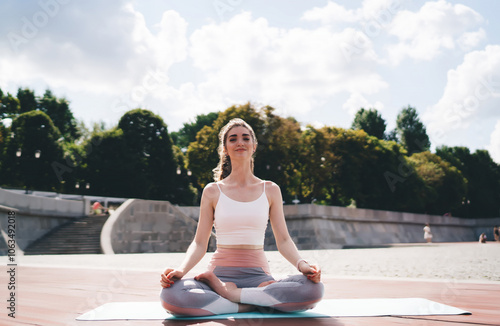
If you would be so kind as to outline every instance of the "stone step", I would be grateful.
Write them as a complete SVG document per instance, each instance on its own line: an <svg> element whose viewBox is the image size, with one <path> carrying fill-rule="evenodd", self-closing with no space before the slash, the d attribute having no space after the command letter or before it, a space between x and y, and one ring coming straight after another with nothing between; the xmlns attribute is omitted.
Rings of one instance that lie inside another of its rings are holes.
<svg viewBox="0 0 500 326"><path fill-rule="evenodd" d="M89 216L79 220L73 221L58 228L34 242L25 250L25 255L61 254L97 254L101 253L100 240L100 233L104 224L108 216Z"/></svg>

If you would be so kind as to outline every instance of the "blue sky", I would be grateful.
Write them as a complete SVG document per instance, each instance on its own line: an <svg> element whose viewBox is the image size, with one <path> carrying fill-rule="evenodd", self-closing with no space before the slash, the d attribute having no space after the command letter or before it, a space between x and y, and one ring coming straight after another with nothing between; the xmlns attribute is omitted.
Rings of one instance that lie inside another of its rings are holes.
<svg viewBox="0 0 500 326"><path fill-rule="evenodd" d="M249 101L257 106L272 105L282 116L293 116L304 125L350 127L354 114L360 107L376 108L387 122L389 130L394 128L397 114L408 105L415 107L428 130L433 146L468 146L471 150L488 149L496 161L500 162L500 25L497 18L500 7L499 1L409 1L387 0L353 1L266 1L234 0L182 1L92 1L58 0L21 1L5 0L0 3L0 89L16 94L18 87L30 87L40 96L48 87L58 96L68 98L75 117L89 124L102 120L112 127L129 108L144 107L162 116L172 132L199 114L216 111Z"/></svg>

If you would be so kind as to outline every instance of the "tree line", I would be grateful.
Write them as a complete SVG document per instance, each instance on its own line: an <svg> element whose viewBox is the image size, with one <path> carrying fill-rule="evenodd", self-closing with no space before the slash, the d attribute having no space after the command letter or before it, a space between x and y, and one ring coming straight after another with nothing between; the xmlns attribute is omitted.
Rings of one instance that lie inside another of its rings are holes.
<svg viewBox="0 0 500 326"><path fill-rule="evenodd" d="M401 109L394 130L387 131L385 121L377 110L360 108L349 129L327 126L319 128L310 125L303 127L292 117L282 117L270 106L256 108L250 103L232 106L222 111L199 115L193 121L185 123L179 131L169 132L166 124L161 117L148 110L136 109L125 113L115 126L107 128L102 124L95 124L91 130L73 117L68 100L56 97L49 89L41 96L36 96L32 90L19 88L16 96L0 91L0 119L12 119L10 126L0 125L0 186L34 190L47 190L59 192L163 200L182 205L198 205L203 186L213 181L212 170L217 164L218 131L231 119L237 117L244 119L253 127L259 144L255 156L255 174L261 178L271 180L281 185L285 203L297 202L423 213L469 217L496 217L500 215L500 166L494 162L487 150L477 150L473 153L466 147L438 147L434 153L430 152L430 140L415 108L408 106Z"/></svg>

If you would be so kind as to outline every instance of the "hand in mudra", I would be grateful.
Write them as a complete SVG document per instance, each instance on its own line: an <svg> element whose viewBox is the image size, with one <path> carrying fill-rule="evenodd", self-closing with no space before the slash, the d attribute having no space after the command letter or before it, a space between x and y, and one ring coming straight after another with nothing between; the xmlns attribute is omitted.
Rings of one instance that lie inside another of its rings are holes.
<svg viewBox="0 0 500 326"><path fill-rule="evenodd" d="M319 266L314 264L309 264L305 262L301 262L299 266L299 269L302 274L306 276L310 280L315 283L319 283L321 280L321 270Z"/></svg>
<svg viewBox="0 0 500 326"><path fill-rule="evenodd" d="M165 270L165 271L161 276L160 283L163 288L167 288L171 286L176 281L181 279L184 275L181 271L169 268Z"/></svg>

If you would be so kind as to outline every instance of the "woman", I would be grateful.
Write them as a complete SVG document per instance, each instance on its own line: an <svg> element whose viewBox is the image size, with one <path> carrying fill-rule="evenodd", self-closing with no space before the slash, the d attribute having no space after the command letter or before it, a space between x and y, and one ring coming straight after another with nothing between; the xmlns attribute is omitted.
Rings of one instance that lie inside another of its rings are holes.
<svg viewBox="0 0 500 326"><path fill-rule="evenodd" d="M252 311L258 306L270 307L282 311L300 311L312 308L321 300L324 292L324 285L320 282L321 272L318 266L309 264L306 260L302 259L288 232L284 217L281 192L279 187L271 181L264 181L253 175L253 156L257 147L257 141L253 129L242 119L232 119L219 133L219 151L220 162L214 170L214 177L216 182L208 184L203 191L200 206L200 215L195 237L188 249L184 261L177 269L167 268L161 276L160 284L163 288L160 294L162 305L170 314L198 316ZM264 236L269 218L279 251L290 263L296 266L300 274L276 281L270 274L269 267L263 250ZM208 270L192 279L182 279L202 258L206 252L211 231L215 225L217 240L217 249L209 263Z"/></svg>
<svg viewBox="0 0 500 326"><path fill-rule="evenodd" d="M432 242L433 234L432 236L430 225L427 223L426 223L423 229L424 233L424 238L428 244Z"/></svg>

